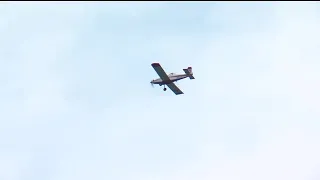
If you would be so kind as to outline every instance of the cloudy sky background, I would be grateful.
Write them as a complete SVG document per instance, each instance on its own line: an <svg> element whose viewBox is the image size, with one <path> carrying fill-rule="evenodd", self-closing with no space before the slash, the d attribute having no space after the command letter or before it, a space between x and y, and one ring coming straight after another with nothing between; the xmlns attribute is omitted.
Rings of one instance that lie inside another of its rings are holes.
<svg viewBox="0 0 320 180"><path fill-rule="evenodd" d="M320 176L320 121L320 87L319 83L320 71L319 49L320 45L320 8L318 3L309 2L245 3L165 3L161 2L147 3L65 3L5 2L0 4L0 97L0 180L68 180L72 179L123 180L178 180L213 180L257 180L283 179L300 180L319 180ZM159 86L151 87L149 81L158 76L149 64L159 61L167 72L183 73L182 69L192 65L196 80L184 80L176 83L186 94L177 97L170 91L164 92Z"/></svg>

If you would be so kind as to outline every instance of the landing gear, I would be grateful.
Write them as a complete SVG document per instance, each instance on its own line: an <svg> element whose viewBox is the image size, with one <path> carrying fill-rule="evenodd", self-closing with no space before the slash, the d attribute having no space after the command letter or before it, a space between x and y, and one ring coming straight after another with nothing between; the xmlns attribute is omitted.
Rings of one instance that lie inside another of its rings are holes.
<svg viewBox="0 0 320 180"><path fill-rule="evenodd" d="M164 84L164 89L162 90L166 91L167 90Z"/></svg>

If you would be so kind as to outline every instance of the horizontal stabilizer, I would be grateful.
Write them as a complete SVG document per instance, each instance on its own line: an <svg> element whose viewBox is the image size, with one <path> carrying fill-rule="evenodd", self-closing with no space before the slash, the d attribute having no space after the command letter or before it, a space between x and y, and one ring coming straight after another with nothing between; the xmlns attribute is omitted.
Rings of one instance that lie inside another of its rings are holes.
<svg viewBox="0 0 320 180"><path fill-rule="evenodd" d="M190 79L195 79L193 75L192 68L193 67L188 67L188 69L183 69L183 70L186 74L186 76L187 74Z"/></svg>

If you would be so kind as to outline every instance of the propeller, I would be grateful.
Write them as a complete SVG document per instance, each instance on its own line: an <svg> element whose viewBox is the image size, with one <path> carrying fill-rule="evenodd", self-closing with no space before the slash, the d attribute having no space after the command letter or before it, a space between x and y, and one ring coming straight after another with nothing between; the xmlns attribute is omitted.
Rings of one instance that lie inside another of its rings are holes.
<svg viewBox="0 0 320 180"><path fill-rule="evenodd" d="M154 88L154 85L151 81L150 83L153 88Z"/></svg>

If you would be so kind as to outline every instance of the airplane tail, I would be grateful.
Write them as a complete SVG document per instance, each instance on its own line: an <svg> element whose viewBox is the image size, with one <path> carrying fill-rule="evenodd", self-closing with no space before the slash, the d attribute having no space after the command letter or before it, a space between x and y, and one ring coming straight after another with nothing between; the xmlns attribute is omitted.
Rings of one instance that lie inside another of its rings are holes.
<svg viewBox="0 0 320 180"><path fill-rule="evenodd" d="M193 75L192 68L193 67L188 67L187 69L183 69L183 70L186 74L186 76L187 74L190 79L195 79Z"/></svg>

